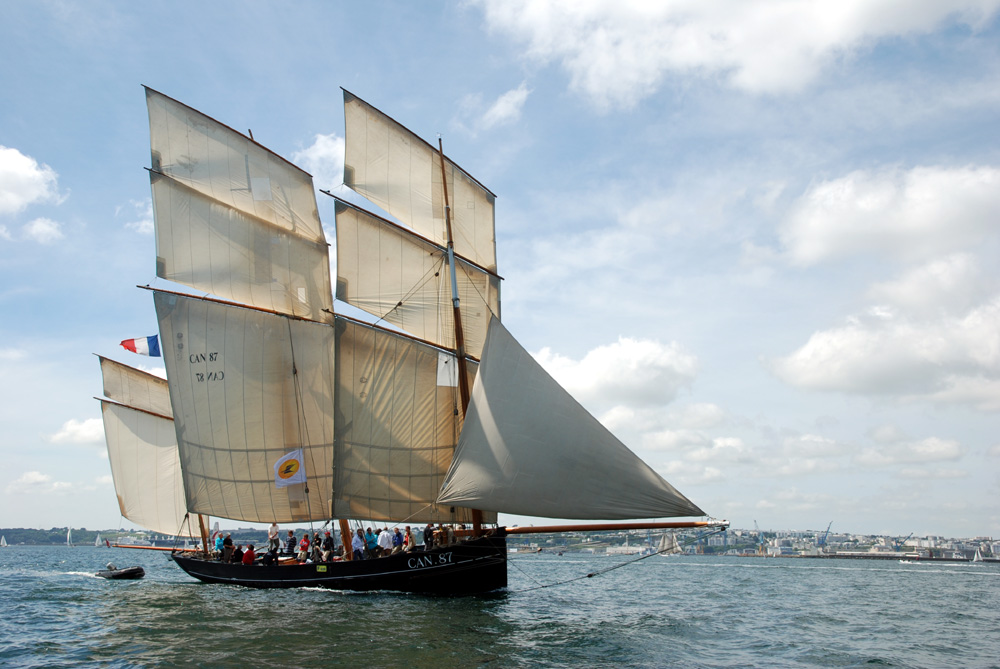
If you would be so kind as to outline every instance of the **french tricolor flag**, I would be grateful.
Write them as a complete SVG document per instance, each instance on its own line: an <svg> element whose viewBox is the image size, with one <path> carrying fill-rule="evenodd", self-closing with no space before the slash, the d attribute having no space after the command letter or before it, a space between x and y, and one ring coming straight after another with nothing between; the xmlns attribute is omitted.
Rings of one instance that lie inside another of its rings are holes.
<svg viewBox="0 0 1000 669"><path fill-rule="evenodd" d="M121 346L127 350L138 354L155 357L161 357L160 347L157 334L152 336L134 339L129 339L121 341Z"/></svg>

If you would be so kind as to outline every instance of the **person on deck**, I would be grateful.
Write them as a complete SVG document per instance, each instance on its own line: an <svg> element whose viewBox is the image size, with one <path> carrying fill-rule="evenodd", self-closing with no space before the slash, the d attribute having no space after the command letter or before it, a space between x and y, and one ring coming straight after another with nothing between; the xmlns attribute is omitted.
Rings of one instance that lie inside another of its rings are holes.
<svg viewBox="0 0 1000 669"><path fill-rule="evenodd" d="M233 542L230 533L226 533L226 535L223 541L223 562L230 562L231 560L233 549Z"/></svg>
<svg viewBox="0 0 1000 669"><path fill-rule="evenodd" d="M290 556L295 555L296 542L293 530L289 530L287 535L286 542L285 553Z"/></svg>
<svg viewBox="0 0 1000 669"><path fill-rule="evenodd" d="M298 545L298 550L297 559L302 562L306 561L308 559L310 552L311 542L307 531L303 536Z"/></svg>
<svg viewBox="0 0 1000 669"><path fill-rule="evenodd" d="M278 550L280 544L279 533L279 529L275 520L268 528L268 551L274 551Z"/></svg>
<svg viewBox="0 0 1000 669"><path fill-rule="evenodd" d="M414 550L415 546L415 540L412 532L410 526L406 526L403 535L403 550L407 552Z"/></svg>
<svg viewBox="0 0 1000 669"><path fill-rule="evenodd" d="M237 545L233 552L230 562L233 563L238 563L242 561L242 557L244 553L242 545Z"/></svg>
<svg viewBox="0 0 1000 669"><path fill-rule="evenodd" d="M214 546L217 559L222 559L223 549L223 544L224 538L221 532L216 536Z"/></svg>
<svg viewBox="0 0 1000 669"><path fill-rule="evenodd" d="M404 538L398 527L395 527L392 539L393 544L392 553L397 553L403 551L403 546Z"/></svg>
<svg viewBox="0 0 1000 669"><path fill-rule="evenodd" d="M313 537L311 554L311 558L314 563L322 562L322 539L319 532L315 532Z"/></svg>
<svg viewBox="0 0 1000 669"><path fill-rule="evenodd" d="M262 559L262 564L265 566L272 566L277 564L277 551L272 550L265 553Z"/></svg>
<svg viewBox="0 0 1000 669"><path fill-rule="evenodd" d="M378 536L378 541L379 553L381 557L387 556L392 552L393 542L392 532L387 528L381 530Z"/></svg>
<svg viewBox="0 0 1000 669"><path fill-rule="evenodd" d="M370 527L368 527L364 536L366 544L366 558L372 558L376 556L377 544L377 538Z"/></svg>
<svg viewBox="0 0 1000 669"><path fill-rule="evenodd" d="M254 547L253 544L249 544L246 551L244 553L242 559L242 563L245 565L251 565L254 563L255 557Z"/></svg>
<svg viewBox="0 0 1000 669"><path fill-rule="evenodd" d="M322 544L322 560L325 562L331 562L334 554L335 547L335 543L333 538L331 532L327 529Z"/></svg>
<svg viewBox="0 0 1000 669"><path fill-rule="evenodd" d="M358 527L356 534L352 539L353 559L356 560L361 560L365 559L366 541L362 530Z"/></svg>
<svg viewBox="0 0 1000 669"><path fill-rule="evenodd" d="M423 531L424 550L430 550L433 546L433 539L434 531L432 523L427 523Z"/></svg>

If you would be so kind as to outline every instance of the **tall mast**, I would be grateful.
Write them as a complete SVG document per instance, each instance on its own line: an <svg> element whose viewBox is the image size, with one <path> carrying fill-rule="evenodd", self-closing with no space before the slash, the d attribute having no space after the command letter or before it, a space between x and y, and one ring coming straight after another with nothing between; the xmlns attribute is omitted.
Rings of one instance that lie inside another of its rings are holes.
<svg viewBox="0 0 1000 669"><path fill-rule="evenodd" d="M464 336L461 319L460 302L458 291L456 265L454 254L454 245L447 185L447 176L445 168L445 158L443 152L443 141L439 136L439 160L441 167L445 220L446 224L448 262L450 274L455 332L458 381L462 408L463 419L466 417L470 400L464 342ZM481 535L482 526L482 511L478 509L473 509L473 531L475 536Z"/></svg>

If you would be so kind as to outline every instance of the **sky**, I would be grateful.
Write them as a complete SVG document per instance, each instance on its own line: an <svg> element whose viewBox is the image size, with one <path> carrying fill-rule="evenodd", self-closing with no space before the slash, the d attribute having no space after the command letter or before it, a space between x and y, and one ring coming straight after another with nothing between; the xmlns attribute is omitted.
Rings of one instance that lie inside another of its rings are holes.
<svg viewBox="0 0 1000 669"><path fill-rule="evenodd" d="M441 135L446 154L497 194L496 225L503 322L519 341L585 406L650 465L709 514L743 528L788 529L945 537L1000 536L1000 0L713 1L507 0L503 2L96 2L4 2L0 33L0 428L0 527L130 527L119 516L100 421L101 376L95 353L153 370L160 362L122 351L118 341L157 333L151 294L135 287L155 282L148 119L142 84L158 90L244 132L314 175L316 188L342 190L343 86L433 143ZM332 240L332 200L319 195L320 212Z"/></svg>

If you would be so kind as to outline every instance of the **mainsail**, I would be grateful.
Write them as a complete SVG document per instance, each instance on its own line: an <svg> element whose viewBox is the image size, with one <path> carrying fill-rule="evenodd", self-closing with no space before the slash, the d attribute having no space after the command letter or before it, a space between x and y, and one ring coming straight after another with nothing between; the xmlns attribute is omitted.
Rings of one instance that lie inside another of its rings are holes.
<svg viewBox="0 0 1000 669"><path fill-rule="evenodd" d="M191 536L191 524L185 522L186 510L180 464L167 383L164 379L100 356L105 398L101 402L109 459L121 515L141 527L165 534Z"/></svg>

